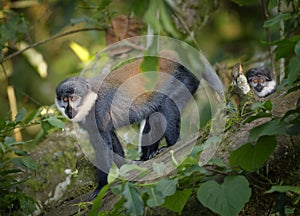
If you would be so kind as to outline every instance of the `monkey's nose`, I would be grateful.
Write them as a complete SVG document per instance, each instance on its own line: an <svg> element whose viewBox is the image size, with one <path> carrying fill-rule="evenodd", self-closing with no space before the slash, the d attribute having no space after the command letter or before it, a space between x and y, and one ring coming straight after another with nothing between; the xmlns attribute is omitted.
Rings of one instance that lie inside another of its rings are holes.
<svg viewBox="0 0 300 216"><path fill-rule="evenodd" d="M254 88L258 91L256 92L261 92L263 88L262 86L256 86L256 88Z"/></svg>
<svg viewBox="0 0 300 216"><path fill-rule="evenodd" d="M69 119L75 118L74 117L76 114L70 106L68 105L65 110L65 113Z"/></svg>

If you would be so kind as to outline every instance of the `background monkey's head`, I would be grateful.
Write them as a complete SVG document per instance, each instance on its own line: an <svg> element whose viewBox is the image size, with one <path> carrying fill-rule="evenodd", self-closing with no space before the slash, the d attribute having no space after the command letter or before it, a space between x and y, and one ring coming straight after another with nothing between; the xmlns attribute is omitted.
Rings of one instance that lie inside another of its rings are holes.
<svg viewBox="0 0 300 216"><path fill-rule="evenodd" d="M246 72L246 75L248 83L251 85L255 92L259 97L265 97L272 93L276 90L276 82L272 75L271 71L269 69L265 68L252 68Z"/></svg>

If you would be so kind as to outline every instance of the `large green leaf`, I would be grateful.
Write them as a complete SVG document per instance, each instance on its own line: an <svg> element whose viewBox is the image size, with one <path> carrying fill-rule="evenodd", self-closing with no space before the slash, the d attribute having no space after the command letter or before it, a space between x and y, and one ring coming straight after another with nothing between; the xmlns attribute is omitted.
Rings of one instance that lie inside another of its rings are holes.
<svg viewBox="0 0 300 216"><path fill-rule="evenodd" d="M24 157L20 158L14 158L12 159L12 163L16 166L21 167L25 167L30 170L33 171L37 171L38 169L38 163L36 161L29 157Z"/></svg>
<svg viewBox="0 0 300 216"><path fill-rule="evenodd" d="M237 215L242 210L244 206L249 200L251 194L251 190L249 186L249 182L247 180L244 176L229 176L224 178L224 184L219 184L213 180L203 183L200 187L197 192L197 197L200 202L206 207L215 212L223 216L232 216Z"/></svg>
<svg viewBox="0 0 300 216"><path fill-rule="evenodd" d="M291 61L288 66L288 81L290 85L291 85L300 78L300 55L296 55Z"/></svg>
<svg viewBox="0 0 300 216"><path fill-rule="evenodd" d="M260 125L254 128L250 131L249 138L250 141L254 141L258 138L262 136L266 136L279 135L285 134L287 127L286 123L280 118L275 118L270 121Z"/></svg>
<svg viewBox="0 0 300 216"><path fill-rule="evenodd" d="M180 215L182 211L192 193L192 189L185 189L181 191L179 190L178 190L171 196L166 197L165 202L162 206L170 210L179 213Z"/></svg>
<svg viewBox="0 0 300 216"><path fill-rule="evenodd" d="M57 128L64 128L65 126L64 122L57 118L53 116L49 117L48 119L46 119L50 125L51 125Z"/></svg>
<svg viewBox="0 0 300 216"><path fill-rule="evenodd" d="M164 197L173 195L175 192L177 187L178 181L178 179L163 179L159 181L156 185L157 190L161 192Z"/></svg>
<svg viewBox="0 0 300 216"><path fill-rule="evenodd" d="M147 201L147 206L152 207L160 206L160 205L164 203L165 200L163 195L162 195L161 191L159 191L154 187L150 187L147 191L147 193L149 197L149 199Z"/></svg>
<svg viewBox="0 0 300 216"><path fill-rule="evenodd" d="M143 215L144 211L144 203L136 187L132 183L128 182L127 182L124 187L124 192L123 190L122 194L126 200L125 204L124 202L124 207L126 210L128 215L136 216Z"/></svg>
<svg viewBox="0 0 300 216"><path fill-rule="evenodd" d="M37 109L30 113L24 121L25 124L28 124L32 121L39 115L40 115L42 109L38 108L40 109Z"/></svg>
<svg viewBox="0 0 300 216"><path fill-rule="evenodd" d="M275 136L262 136L264 137L260 137L256 144L254 145L250 143L245 144L233 151L231 153L229 158L230 164L233 167L240 167L245 170L248 171L253 171L263 166L263 165L269 157L273 152L277 144Z"/></svg>

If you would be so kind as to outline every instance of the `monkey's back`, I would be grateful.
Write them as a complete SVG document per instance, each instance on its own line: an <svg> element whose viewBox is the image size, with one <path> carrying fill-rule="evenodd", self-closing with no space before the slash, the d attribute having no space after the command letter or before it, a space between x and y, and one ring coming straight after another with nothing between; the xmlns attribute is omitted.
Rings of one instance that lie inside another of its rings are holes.
<svg viewBox="0 0 300 216"><path fill-rule="evenodd" d="M159 58L156 71L143 72L141 68L143 57L120 67L109 73L105 78L98 90L98 99L101 105L101 112L108 109L110 113L111 118L116 120L120 126L127 125L124 122L128 121L129 111L134 116L132 122L137 121L134 119L142 119L159 108L158 107L164 102L165 97L176 94L177 95L183 95L188 89L189 95L193 94L196 89L190 89L189 86L194 86L198 87L199 81L192 73L176 62L163 58Z"/></svg>

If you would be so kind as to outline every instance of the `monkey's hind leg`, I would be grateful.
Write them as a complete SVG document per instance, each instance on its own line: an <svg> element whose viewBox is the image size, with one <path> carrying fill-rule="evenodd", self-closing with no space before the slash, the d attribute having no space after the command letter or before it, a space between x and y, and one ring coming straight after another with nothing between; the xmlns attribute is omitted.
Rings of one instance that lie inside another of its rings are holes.
<svg viewBox="0 0 300 216"><path fill-rule="evenodd" d="M144 161L152 158L161 152L166 147L159 148L159 143L165 136L168 148L173 145L178 141L180 134L180 113L174 102L169 98L165 98L164 103L159 108L157 112L152 114L151 116L146 119L146 123L143 131L142 138L142 143L141 149L142 155L140 160Z"/></svg>
<svg viewBox="0 0 300 216"><path fill-rule="evenodd" d="M141 147L141 151L142 155L141 154L140 160L143 161L149 160L152 156L153 152L156 152L158 148L160 140L163 138L163 128L161 124L161 114L156 112L157 113L153 113L150 117L147 117L145 125L142 133L141 144L140 142Z"/></svg>

